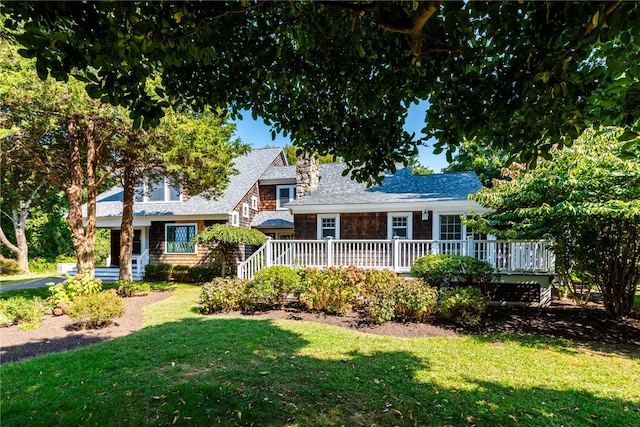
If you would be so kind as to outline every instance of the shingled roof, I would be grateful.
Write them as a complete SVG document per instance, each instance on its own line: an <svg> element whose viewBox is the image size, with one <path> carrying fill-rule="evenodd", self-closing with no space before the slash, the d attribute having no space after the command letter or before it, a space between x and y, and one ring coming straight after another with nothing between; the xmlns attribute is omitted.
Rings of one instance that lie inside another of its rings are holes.
<svg viewBox="0 0 640 427"><path fill-rule="evenodd" d="M230 213L238 204L251 188L266 171L273 162L282 152L282 148L266 148L264 149L256 149L235 159L234 164L239 173L231 176L229 184L221 197L217 199L207 199L197 195L190 198L184 202L154 202L150 203L138 202L134 204L134 217L149 216L176 216L207 215L225 215ZM118 217L122 215L123 190L121 186L116 186L99 196L97 202L97 217L101 218L112 217Z"/></svg>
<svg viewBox="0 0 640 427"><path fill-rule="evenodd" d="M320 182L317 190L287 204L286 206L295 210L296 206L329 205L376 204L397 203L421 201L444 201L467 200L467 196L483 188L475 172L464 172L443 174L417 175L412 174L408 168L399 169L395 174L385 176L381 185L373 186L369 188L365 185L352 180L350 174L343 176L343 172L347 167L343 164L319 164Z"/></svg>

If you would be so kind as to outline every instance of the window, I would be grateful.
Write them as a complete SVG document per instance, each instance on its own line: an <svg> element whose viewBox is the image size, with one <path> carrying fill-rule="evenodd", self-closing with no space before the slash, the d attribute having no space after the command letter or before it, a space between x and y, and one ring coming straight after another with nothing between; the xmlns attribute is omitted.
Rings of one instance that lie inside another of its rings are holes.
<svg viewBox="0 0 640 427"><path fill-rule="evenodd" d="M179 186L173 185L167 179L163 179L157 182L150 181L145 178L135 186L135 195L134 202L177 202L181 200L181 192Z"/></svg>
<svg viewBox="0 0 640 427"><path fill-rule="evenodd" d="M388 235L390 239L397 237L401 239L412 239L412 213L389 213L388 218Z"/></svg>
<svg viewBox="0 0 640 427"><path fill-rule="evenodd" d="M258 197L256 196L252 196L251 199L251 208L254 210L258 210Z"/></svg>
<svg viewBox="0 0 640 427"><path fill-rule="evenodd" d="M463 236L462 231L462 223L460 215L440 215L440 240L462 240Z"/></svg>
<svg viewBox="0 0 640 427"><path fill-rule="evenodd" d="M172 254L196 254L196 245L192 241L196 234L197 229L195 224L165 224L165 253Z"/></svg>
<svg viewBox="0 0 640 427"><path fill-rule="evenodd" d="M325 239L329 237L336 239L340 239L340 217L337 215L318 215L318 239Z"/></svg>
<svg viewBox="0 0 640 427"><path fill-rule="evenodd" d="M247 203L243 203L242 206L242 214L244 218L249 218L250 216L249 210L249 206Z"/></svg>
<svg viewBox="0 0 640 427"><path fill-rule="evenodd" d="M286 209L283 205L295 199L296 191L296 185L289 185L287 186L276 186L276 209Z"/></svg>
<svg viewBox="0 0 640 427"><path fill-rule="evenodd" d="M233 211L231 214L231 225L234 226L239 226L239 214L237 211Z"/></svg>

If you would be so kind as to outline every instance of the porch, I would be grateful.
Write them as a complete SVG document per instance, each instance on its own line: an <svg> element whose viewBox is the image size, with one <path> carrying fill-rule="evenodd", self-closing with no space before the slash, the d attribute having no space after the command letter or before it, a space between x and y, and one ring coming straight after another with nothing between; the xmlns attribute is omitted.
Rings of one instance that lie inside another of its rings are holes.
<svg viewBox="0 0 640 427"><path fill-rule="evenodd" d="M335 240L330 238L325 240L268 240L265 244L243 262L238 264L238 278L252 279L258 270L275 265L324 268L335 266L354 266L367 269L386 269L399 273L409 273L414 260L427 254L447 254L471 256L489 262L500 275L552 275L554 271L554 256L547 241L511 240L403 240L398 238L390 240Z"/></svg>
<svg viewBox="0 0 640 427"><path fill-rule="evenodd" d="M144 253L132 255L132 281L139 281L143 280L145 272L145 267L149 262L149 251L145 249ZM104 282L114 282L118 280L120 270L118 266L111 266L111 255L107 259L105 267L95 267L95 278L101 279ZM75 265L63 272L59 264L58 272L73 275L77 274L77 269Z"/></svg>

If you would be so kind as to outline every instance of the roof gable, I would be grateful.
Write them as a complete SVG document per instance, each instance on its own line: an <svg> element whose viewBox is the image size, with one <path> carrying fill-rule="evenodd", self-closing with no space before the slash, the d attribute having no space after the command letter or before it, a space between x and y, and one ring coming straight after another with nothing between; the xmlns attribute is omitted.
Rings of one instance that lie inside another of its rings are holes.
<svg viewBox="0 0 640 427"><path fill-rule="evenodd" d="M134 203L134 217L155 216L226 215L231 212L259 179L279 157L283 155L283 149L278 147L253 150L246 154L234 159L234 166L239 173L231 176L230 181L222 196L216 199L209 199L196 195L183 202L151 202L147 203L139 202ZM97 217L101 218L108 217L118 217L122 215L123 190L121 186L117 186L97 196Z"/></svg>

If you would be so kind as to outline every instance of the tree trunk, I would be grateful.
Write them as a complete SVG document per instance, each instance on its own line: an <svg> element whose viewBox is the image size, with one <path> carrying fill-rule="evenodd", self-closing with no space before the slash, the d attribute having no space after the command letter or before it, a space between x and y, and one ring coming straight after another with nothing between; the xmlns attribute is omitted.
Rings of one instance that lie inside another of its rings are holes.
<svg viewBox="0 0 640 427"><path fill-rule="evenodd" d="M95 186L95 175L91 170L91 163L95 161L95 153L93 144L87 141L87 164L90 165L87 172L88 177L87 188L87 220L86 231L83 223L82 206L82 197L83 175L80 147L80 139L76 122L72 120L68 123L69 145L70 184L66 189L69 207L67 219L70 228L72 241L76 253L77 263L77 269L80 274L86 272L93 278L95 274L94 254L96 215L96 204L97 190Z"/></svg>
<svg viewBox="0 0 640 427"><path fill-rule="evenodd" d="M3 230L0 227L0 241L10 250L15 254L19 268L25 273L29 273L28 256L28 247L25 230L26 226L26 221L28 217L28 209L21 203L21 208L19 212L16 208L12 210L12 222L16 239L16 244L13 244L6 236Z"/></svg>
<svg viewBox="0 0 640 427"><path fill-rule="evenodd" d="M133 206L134 202L136 177L134 167L129 165L124 168L123 187L124 187L123 196L123 209L121 225L119 263L120 267L119 272L119 280L132 280L132 257L134 230L133 229Z"/></svg>

